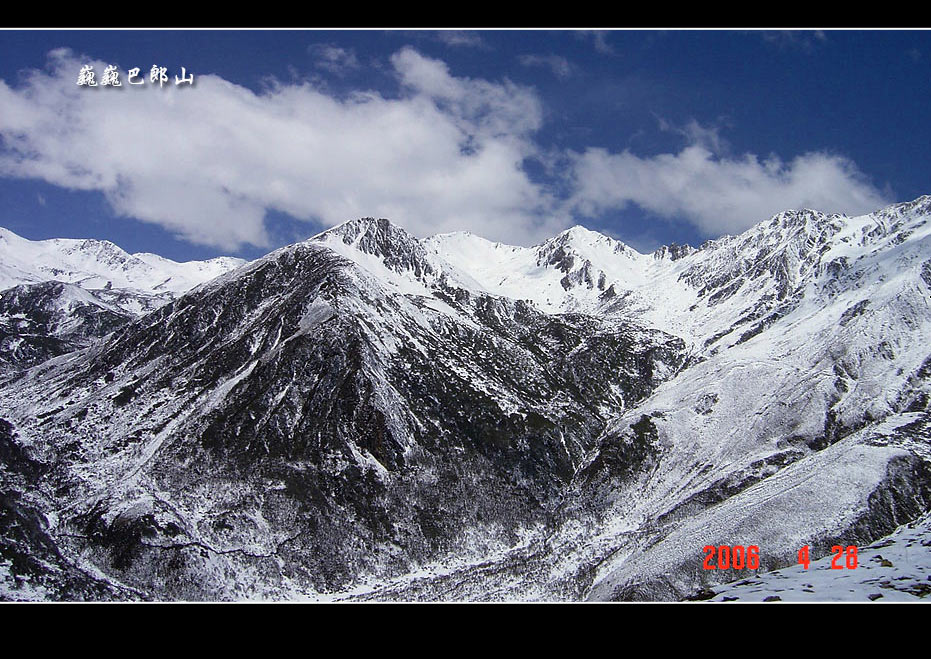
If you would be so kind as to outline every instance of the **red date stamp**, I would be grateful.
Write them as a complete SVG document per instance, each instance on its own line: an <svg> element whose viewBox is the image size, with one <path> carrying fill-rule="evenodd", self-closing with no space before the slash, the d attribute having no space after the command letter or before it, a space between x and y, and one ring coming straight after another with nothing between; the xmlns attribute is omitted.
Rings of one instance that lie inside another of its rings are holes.
<svg viewBox="0 0 931 659"><path fill-rule="evenodd" d="M725 570L729 569L740 570L746 569L757 570L760 566L760 551L758 546L754 545L746 547L739 545L723 545L717 546L709 545L702 548L705 555L702 567L706 570ZM831 548L834 555L831 564L831 569L856 569L858 565L858 547L852 545L844 547L836 544ZM811 561L810 556L810 546L806 545L798 551L798 564L802 565L805 570L809 569Z"/></svg>
<svg viewBox="0 0 931 659"><path fill-rule="evenodd" d="M855 546L848 546L844 547L836 545L831 548L834 555L831 564L831 569L856 569L858 566L858 548ZM810 562L810 546L806 545L799 550L798 555L798 563L802 565L805 570L809 569ZM840 562L843 557L843 564Z"/></svg>
<svg viewBox="0 0 931 659"><path fill-rule="evenodd" d="M739 570L746 569L754 570L758 569L760 564L759 547L754 545L746 547L739 545L734 546L722 545L717 547L709 545L702 548L705 555L703 566L704 570L711 570L718 569L722 570L731 569Z"/></svg>

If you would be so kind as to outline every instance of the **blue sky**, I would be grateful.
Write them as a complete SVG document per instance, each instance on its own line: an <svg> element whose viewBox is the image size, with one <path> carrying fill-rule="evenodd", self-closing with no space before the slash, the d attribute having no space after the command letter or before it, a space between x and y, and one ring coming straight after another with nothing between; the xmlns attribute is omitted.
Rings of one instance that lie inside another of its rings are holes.
<svg viewBox="0 0 931 659"><path fill-rule="evenodd" d="M829 212L859 213L931 192L927 146L931 141L931 31L795 31L633 30L598 32L538 30L437 31L417 30L261 31L4 31L0 34L0 224L27 238L92 237L109 239L130 251L149 251L180 260L230 254L252 258L356 216L386 216L418 235L465 229L501 242L530 245L576 223L608 233L644 252L668 242L692 243L740 231L784 208L813 207ZM153 64L195 74L195 86L126 86L126 70L137 66L146 74ZM116 66L125 85L120 90L77 86L78 71L90 63L99 77L108 63Z"/></svg>

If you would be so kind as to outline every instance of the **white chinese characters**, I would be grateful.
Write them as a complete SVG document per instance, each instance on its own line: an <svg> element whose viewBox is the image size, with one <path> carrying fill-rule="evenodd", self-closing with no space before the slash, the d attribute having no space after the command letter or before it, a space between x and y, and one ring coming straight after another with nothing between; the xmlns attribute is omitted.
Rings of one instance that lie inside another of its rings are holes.
<svg viewBox="0 0 931 659"><path fill-rule="evenodd" d="M167 71L167 67L158 67L157 65L153 65L150 72L150 82L154 83L158 82L160 88L164 83L168 81Z"/></svg>
<svg viewBox="0 0 931 659"><path fill-rule="evenodd" d="M99 86L104 87L122 87L119 70L113 65L108 65L101 76ZM83 65L77 77L77 85L85 87L97 87L98 85L93 65ZM159 88L170 82L167 68L156 64L151 67L149 75L149 81L153 86L157 83ZM140 75L141 69L137 67L127 70L127 81L129 85L142 85L146 82L144 77ZM185 67L181 67L181 76L175 75L174 80L175 87L184 84L194 86L194 73L188 74Z"/></svg>
<svg viewBox="0 0 931 659"><path fill-rule="evenodd" d="M101 86L122 86L119 76L119 73L114 65L110 65L105 68L101 81Z"/></svg>
<svg viewBox="0 0 931 659"><path fill-rule="evenodd" d="M175 76L175 84L177 85L185 83L193 85L193 74L190 74L190 76L186 77L186 71L185 67L181 67L181 77Z"/></svg>
<svg viewBox="0 0 931 659"><path fill-rule="evenodd" d="M97 85L95 78L95 74L91 65L86 65L81 68L78 78L77 83L80 86L87 86L96 87Z"/></svg>

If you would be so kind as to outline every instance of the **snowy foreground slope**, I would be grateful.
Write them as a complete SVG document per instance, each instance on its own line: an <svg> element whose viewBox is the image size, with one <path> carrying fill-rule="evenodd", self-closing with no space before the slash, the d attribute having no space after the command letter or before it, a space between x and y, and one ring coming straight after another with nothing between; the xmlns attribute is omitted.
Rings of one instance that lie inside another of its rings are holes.
<svg viewBox="0 0 931 659"><path fill-rule="evenodd" d="M803 544L819 559L835 544L867 546L931 510L931 349L931 196L856 218L788 210L741 234L694 248L671 246L645 256L612 239L577 226L531 249L495 244L468 233L418 239L385 220L357 219L219 276L77 350L52 356L0 383L0 467L3 471L0 519L0 570L7 598L85 599L677 600L720 591L719 583L761 580L765 572L793 566ZM760 546L760 570L703 570L704 545Z"/></svg>
<svg viewBox="0 0 931 659"><path fill-rule="evenodd" d="M711 600L717 602L737 601L840 602L865 601L894 602L920 602L931 593L931 517L926 515L901 527L888 536L859 550L857 567L852 570L845 567L845 559L833 564L833 554L817 561L807 567L796 565L717 587Z"/></svg>

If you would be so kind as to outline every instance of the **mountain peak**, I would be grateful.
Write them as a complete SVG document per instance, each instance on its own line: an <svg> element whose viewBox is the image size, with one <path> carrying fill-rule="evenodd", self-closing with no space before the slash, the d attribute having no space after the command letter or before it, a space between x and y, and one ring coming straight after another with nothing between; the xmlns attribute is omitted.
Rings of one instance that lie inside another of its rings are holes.
<svg viewBox="0 0 931 659"><path fill-rule="evenodd" d="M338 236L349 245L365 236L382 239L403 237L409 239L414 237L406 231L386 218L362 217L346 221L322 232L311 238L311 240L318 240L327 236Z"/></svg>
<svg viewBox="0 0 931 659"><path fill-rule="evenodd" d="M425 287L442 275L444 268L418 238L399 226L384 218L363 217L345 222L313 237L311 241L323 245L378 276L384 276L402 290L409 290L422 294L420 288L408 289L412 280Z"/></svg>
<svg viewBox="0 0 931 659"><path fill-rule="evenodd" d="M581 225L576 225L545 241L537 248L539 257L543 260L548 261L561 260L568 253L573 253L584 260L598 261L608 256L621 254L633 258L640 256L637 252L621 241L596 231L591 230Z"/></svg>
<svg viewBox="0 0 931 659"><path fill-rule="evenodd" d="M576 224L560 233L559 236L576 237L585 237L594 235L601 236L602 234L591 230L582 225Z"/></svg>
<svg viewBox="0 0 931 659"><path fill-rule="evenodd" d="M586 244L599 243L607 243L623 245L625 247L624 243L599 232L587 228L577 224L561 232L546 242L558 242L562 244L566 244L571 243L575 244L582 243Z"/></svg>

